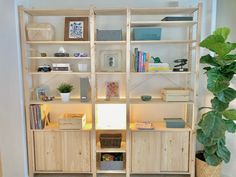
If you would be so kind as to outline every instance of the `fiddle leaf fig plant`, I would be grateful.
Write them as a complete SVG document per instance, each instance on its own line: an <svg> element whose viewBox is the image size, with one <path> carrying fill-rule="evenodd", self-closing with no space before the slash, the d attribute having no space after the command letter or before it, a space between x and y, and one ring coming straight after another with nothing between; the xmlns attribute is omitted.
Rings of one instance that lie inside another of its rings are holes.
<svg viewBox="0 0 236 177"><path fill-rule="evenodd" d="M230 32L229 28L223 27L225 28L218 28L213 34L209 36L200 43L200 46L207 49L213 53L213 55L209 54L201 57L200 63L208 65L204 69L207 76L207 88L214 96L211 100L211 107L203 107L211 110L203 114L198 124L197 135L197 140L203 145L204 155L205 160L209 165L216 166L220 164L223 160L226 164L230 159L230 152L226 145L225 136L226 132L235 133L236 131L236 125L234 121L236 120L236 109L229 109L229 105L236 97L236 90L230 87L230 83L236 73L236 54L232 54L232 51L236 49L236 43L227 42L227 39Z"/></svg>

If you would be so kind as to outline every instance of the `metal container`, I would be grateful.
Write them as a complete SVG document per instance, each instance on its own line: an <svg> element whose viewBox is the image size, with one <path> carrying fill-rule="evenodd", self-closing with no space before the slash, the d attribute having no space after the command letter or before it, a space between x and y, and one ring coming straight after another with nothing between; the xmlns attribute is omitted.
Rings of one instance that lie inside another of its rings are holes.
<svg viewBox="0 0 236 177"><path fill-rule="evenodd" d="M137 27L133 29L133 40L160 40L161 38L161 30L162 32L161 28L141 27Z"/></svg>
<svg viewBox="0 0 236 177"><path fill-rule="evenodd" d="M101 30L97 29L97 41L121 41L122 39L122 30Z"/></svg>

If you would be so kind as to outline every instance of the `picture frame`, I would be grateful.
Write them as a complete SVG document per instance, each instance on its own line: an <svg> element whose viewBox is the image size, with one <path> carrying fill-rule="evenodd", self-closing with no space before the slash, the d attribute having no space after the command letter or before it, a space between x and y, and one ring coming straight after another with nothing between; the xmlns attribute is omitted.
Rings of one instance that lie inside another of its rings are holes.
<svg viewBox="0 0 236 177"><path fill-rule="evenodd" d="M64 40L67 41L88 41L88 17L65 17L64 37Z"/></svg>
<svg viewBox="0 0 236 177"><path fill-rule="evenodd" d="M48 91L50 90L46 87L38 87L35 89L36 99L37 100L43 100L41 99L45 96L48 96Z"/></svg>
<svg viewBox="0 0 236 177"><path fill-rule="evenodd" d="M106 84L106 100L115 99L119 98L120 94L119 96L119 82L117 81L107 81Z"/></svg>
<svg viewBox="0 0 236 177"><path fill-rule="evenodd" d="M119 72L121 71L121 67L122 63L121 64L122 51L120 50L103 50L101 51L100 52L100 71L109 72Z"/></svg>

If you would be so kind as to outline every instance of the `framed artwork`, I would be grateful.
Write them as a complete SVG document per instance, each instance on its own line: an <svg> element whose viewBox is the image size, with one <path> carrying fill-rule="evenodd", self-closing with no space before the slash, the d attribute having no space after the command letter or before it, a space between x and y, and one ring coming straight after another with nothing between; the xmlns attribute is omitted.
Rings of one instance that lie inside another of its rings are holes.
<svg viewBox="0 0 236 177"><path fill-rule="evenodd" d="M104 51L100 51L100 71L107 71L116 72L114 71L118 72L121 71L121 63L122 51L120 50L106 50Z"/></svg>
<svg viewBox="0 0 236 177"><path fill-rule="evenodd" d="M111 81L107 82L106 83L106 99L109 100L112 98L119 98L119 82L113 81L109 82Z"/></svg>
<svg viewBox="0 0 236 177"><path fill-rule="evenodd" d="M88 39L88 17L65 17L65 23L64 36L64 40L67 41L87 41Z"/></svg>
<svg viewBox="0 0 236 177"><path fill-rule="evenodd" d="M48 88L46 87L39 87L35 89L36 97L37 100L42 100L43 97L48 96Z"/></svg>

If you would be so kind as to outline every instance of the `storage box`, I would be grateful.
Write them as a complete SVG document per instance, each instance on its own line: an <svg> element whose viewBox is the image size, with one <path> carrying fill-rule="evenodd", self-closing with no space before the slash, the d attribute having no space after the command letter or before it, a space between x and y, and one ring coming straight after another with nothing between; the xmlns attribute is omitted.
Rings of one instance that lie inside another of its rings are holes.
<svg viewBox="0 0 236 177"><path fill-rule="evenodd" d="M55 32L54 28L51 24L45 23L30 23L32 24L28 24L26 28L27 32L27 36L29 41L49 41L54 40Z"/></svg>
<svg viewBox="0 0 236 177"><path fill-rule="evenodd" d="M97 41L121 41L122 39L122 30L101 30L97 29Z"/></svg>
<svg viewBox="0 0 236 177"><path fill-rule="evenodd" d="M124 168L124 162L122 161L101 161L100 164L100 169L103 170L123 170Z"/></svg>
<svg viewBox="0 0 236 177"><path fill-rule="evenodd" d="M161 90L162 99L165 101L189 101L190 99L190 91L189 89L175 88L166 88Z"/></svg>
<svg viewBox="0 0 236 177"><path fill-rule="evenodd" d="M84 114L72 114L68 113L70 114L66 114L65 113L64 118L59 119L59 129L81 129L85 127L86 123L86 115Z"/></svg>
<svg viewBox="0 0 236 177"><path fill-rule="evenodd" d="M100 140L101 148L119 148L121 147L121 143L122 135L120 134L101 134L100 136Z"/></svg>
<svg viewBox="0 0 236 177"><path fill-rule="evenodd" d="M142 27L137 27L133 29L133 40L160 40L161 38L161 28L152 28L148 27L150 28Z"/></svg>
<svg viewBox="0 0 236 177"><path fill-rule="evenodd" d="M169 128L184 128L185 126L185 121L181 118L166 118L164 119L166 123L166 127Z"/></svg>

